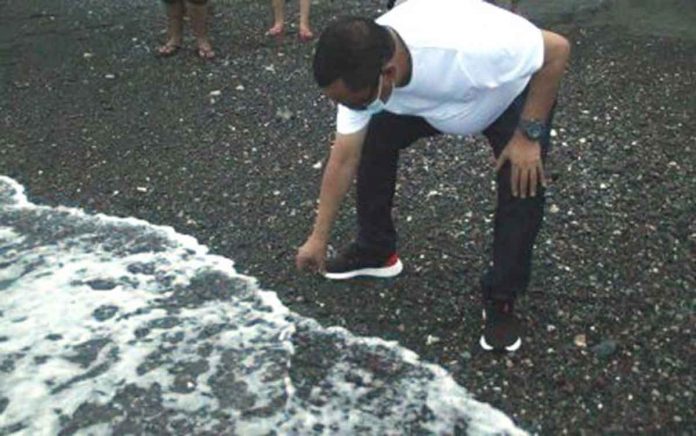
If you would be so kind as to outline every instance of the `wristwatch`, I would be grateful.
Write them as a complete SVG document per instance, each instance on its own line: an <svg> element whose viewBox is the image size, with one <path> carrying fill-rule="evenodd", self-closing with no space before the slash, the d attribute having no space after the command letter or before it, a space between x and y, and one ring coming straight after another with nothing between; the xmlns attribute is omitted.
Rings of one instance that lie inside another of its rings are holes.
<svg viewBox="0 0 696 436"><path fill-rule="evenodd" d="M539 141L546 132L548 127L542 121L534 119L519 119L518 127L523 134L529 139L535 141Z"/></svg>

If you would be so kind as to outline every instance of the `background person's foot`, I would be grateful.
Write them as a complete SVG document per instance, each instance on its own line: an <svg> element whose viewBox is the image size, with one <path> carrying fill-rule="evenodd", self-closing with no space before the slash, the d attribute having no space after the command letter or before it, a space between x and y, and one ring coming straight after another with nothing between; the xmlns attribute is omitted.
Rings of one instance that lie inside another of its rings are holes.
<svg viewBox="0 0 696 436"><path fill-rule="evenodd" d="M173 55L177 53L181 48L181 41L172 39L163 45L158 48L157 51L158 55L162 57L168 57Z"/></svg>
<svg viewBox="0 0 696 436"><path fill-rule="evenodd" d="M197 56L202 59L206 60L210 60L214 58L215 54L209 41L205 40L201 40L197 42Z"/></svg>
<svg viewBox="0 0 696 436"><path fill-rule="evenodd" d="M298 38L303 42L307 42L312 40L315 36L311 29L307 28L303 28L301 27L298 34Z"/></svg>
<svg viewBox="0 0 696 436"><path fill-rule="evenodd" d="M266 35L266 36L277 37L283 35L284 31L284 26L285 25L276 23L271 28L267 30Z"/></svg>

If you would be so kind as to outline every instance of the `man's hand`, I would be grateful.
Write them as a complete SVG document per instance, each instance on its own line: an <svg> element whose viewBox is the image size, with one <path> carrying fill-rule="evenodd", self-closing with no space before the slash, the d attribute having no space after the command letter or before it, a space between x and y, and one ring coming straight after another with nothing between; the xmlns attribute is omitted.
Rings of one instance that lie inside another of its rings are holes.
<svg viewBox="0 0 696 436"><path fill-rule="evenodd" d="M532 77L529 83L529 90L520 118L528 120L548 120L555 101L560 81L565 71L570 52L570 44L565 38L552 32L542 30L542 36L544 44L544 61L542 66ZM511 165L511 192L514 197L536 196L538 183L545 187L546 185L541 157L541 149L540 144L531 140L524 135L517 129L497 160L496 171L500 170L508 160Z"/></svg>
<svg viewBox="0 0 696 436"><path fill-rule="evenodd" d="M323 272L326 256L327 248L327 244L314 237L310 236L304 244L298 249L296 257L296 267L300 270L309 270L315 272Z"/></svg>
<svg viewBox="0 0 696 436"><path fill-rule="evenodd" d="M514 197L526 198L528 192L530 197L535 197L539 181L546 188L546 184L541 157L541 148L538 142L531 141L516 131L512 138L498 158L496 165L496 173L502 168L505 162L509 160L511 165L511 192Z"/></svg>

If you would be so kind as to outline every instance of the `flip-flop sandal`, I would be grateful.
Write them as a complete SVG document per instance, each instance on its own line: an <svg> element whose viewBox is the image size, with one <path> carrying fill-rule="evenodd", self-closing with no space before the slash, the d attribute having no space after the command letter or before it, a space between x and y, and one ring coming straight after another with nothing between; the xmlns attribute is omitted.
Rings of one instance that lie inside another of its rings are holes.
<svg viewBox="0 0 696 436"><path fill-rule="evenodd" d="M284 34L285 29L283 28L278 29L272 28L267 31L266 30L265 36L279 38L277 37L282 37Z"/></svg>
<svg viewBox="0 0 696 436"><path fill-rule="evenodd" d="M298 35L299 40L304 43L311 41L316 36L310 31L308 32L299 32Z"/></svg>
<svg viewBox="0 0 696 436"><path fill-rule="evenodd" d="M206 60L211 60L215 58L215 53L212 49L212 48L208 49L204 49L199 47L196 51L197 56L201 59Z"/></svg>
<svg viewBox="0 0 696 436"><path fill-rule="evenodd" d="M157 49L157 55L160 57L169 57L174 55L181 49L181 45L175 44L165 44Z"/></svg>

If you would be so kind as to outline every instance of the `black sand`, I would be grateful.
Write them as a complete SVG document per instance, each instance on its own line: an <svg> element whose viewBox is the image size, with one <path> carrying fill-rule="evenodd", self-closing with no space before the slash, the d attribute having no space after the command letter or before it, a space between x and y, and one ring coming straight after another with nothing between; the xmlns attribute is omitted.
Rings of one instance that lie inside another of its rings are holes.
<svg viewBox="0 0 696 436"><path fill-rule="evenodd" d="M258 277L262 287L276 291L287 306L326 325L342 325L356 333L395 340L433 362L443 365L477 397L509 413L524 429L545 433L689 434L694 431L694 338L696 211L695 143L696 42L685 38L636 35L616 27L550 23L573 41L572 63L561 93L556 119L557 141L547 172L551 177L546 224L538 240L533 284L519 305L526 329L522 350L508 357L486 354L477 348L480 320L477 280L488 256L494 189L487 145L480 139L446 138L416 144L404 153L396 209L405 273L393 281L358 280L352 283L334 283L294 271L294 252L310 230L321 171L316 164L325 162L333 124L333 109L319 94L309 74L312 45L299 44L293 31L279 44L262 36L270 20L269 4L247 0L216 2L211 33L219 56L214 63L202 62L189 49L170 59L157 59L152 51L163 39L163 11L157 1L0 0L0 173L24 183L34 203L75 206L112 215L138 217L197 237L214 252L235 259L239 271ZM317 29L341 12L376 14L374 2L354 1L316 3L312 18ZM354 222L351 197L334 231L336 248L351 239Z"/></svg>

